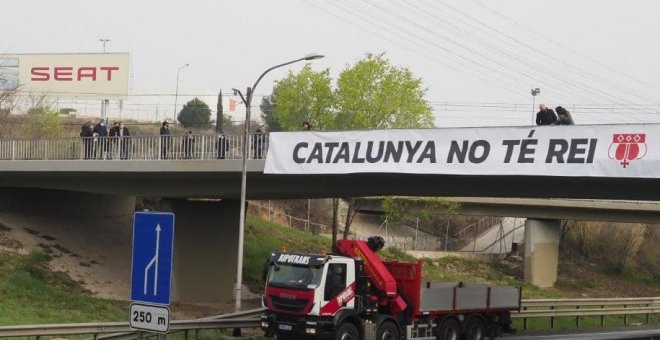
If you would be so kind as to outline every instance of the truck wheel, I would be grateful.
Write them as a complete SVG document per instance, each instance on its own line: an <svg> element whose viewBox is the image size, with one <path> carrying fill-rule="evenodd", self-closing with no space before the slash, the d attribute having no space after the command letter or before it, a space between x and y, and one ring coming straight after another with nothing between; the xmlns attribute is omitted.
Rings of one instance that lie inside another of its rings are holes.
<svg viewBox="0 0 660 340"><path fill-rule="evenodd" d="M398 340L399 338L399 332L397 327L393 322L387 321L381 324L377 331L377 335L376 339L379 340Z"/></svg>
<svg viewBox="0 0 660 340"><path fill-rule="evenodd" d="M359 334L358 330L355 325L349 322L343 322L345 323L341 324L336 333L335 340L359 340Z"/></svg>
<svg viewBox="0 0 660 340"><path fill-rule="evenodd" d="M460 337L460 324L456 319L452 318L448 318L443 321L441 325L437 329L436 336L437 340L458 340Z"/></svg>
<svg viewBox="0 0 660 340"><path fill-rule="evenodd" d="M486 331L484 322L478 317L473 317L468 321L463 338L465 340L483 340Z"/></svg>

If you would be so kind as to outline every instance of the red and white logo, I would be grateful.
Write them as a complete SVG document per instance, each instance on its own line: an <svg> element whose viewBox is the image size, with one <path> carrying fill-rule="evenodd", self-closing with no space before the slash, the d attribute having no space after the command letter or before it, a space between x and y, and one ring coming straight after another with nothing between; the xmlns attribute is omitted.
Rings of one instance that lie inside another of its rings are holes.
<svg viewBox="0 0 660 340"><path fill-rule="evenodd" d="M613 134L613 141L609 148L608 153L609 158L622 162L620 164L625 168L630 165L630 161L637 160L642 158L647 154L646 138L646 134L638 133L631 134Z"/></svg>

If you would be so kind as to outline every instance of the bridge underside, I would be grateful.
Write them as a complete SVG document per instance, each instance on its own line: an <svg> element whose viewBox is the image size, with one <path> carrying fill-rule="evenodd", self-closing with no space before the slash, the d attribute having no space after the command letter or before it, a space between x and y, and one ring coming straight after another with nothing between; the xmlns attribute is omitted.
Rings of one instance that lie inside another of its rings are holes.
<svg viewBox="0 0 660 340"><path fill-rule="evenodd" d="M470 197L553 198L611 199L620 200L660 200L660 179L644 178L547 177L543 176L475 176L384 174L317 175L263 175L263 161L248 161L248 171L247 194L249 199L282 199L352 197L384 195ZM194 197L235 199L240 196L240 178L241 162L236 160L217 161L22 161L0 162L0 187L53 189L60 190L120 195L172 197L189 198Z"/></svg>

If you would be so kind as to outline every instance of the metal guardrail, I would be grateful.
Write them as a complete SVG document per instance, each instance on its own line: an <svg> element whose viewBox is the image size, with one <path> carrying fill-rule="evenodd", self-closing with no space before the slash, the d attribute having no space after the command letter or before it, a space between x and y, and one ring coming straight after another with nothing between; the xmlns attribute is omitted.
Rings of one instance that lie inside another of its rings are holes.
<svg viewBox="0 0 660 340"><path fill-rule="evenodd" d="M530 299L521 301L521 311L512 313L512 318L523 319L523 329L527 329L527 320L531 318L550 318L551 328L554 328L554 318L561 317L576 317L576 327L580 327L580 318L590 316L600 316L602 326L606 316L624 316L624 324L627 324L627 316L643 314L647 315L646 324L650 323L650 314L660 314L660 297L645 297L641 298L605 298L583 299ZM0 326L0 338L9 337L36 337L54 335L79 335L92 334L95 339L134 339L142 337L141 333L131 330L127 322L100 322L96 323L86 323L39 325L11 326ZM256 316L263 312L264 308L258 308L247 311L214 316L192 320L175 320L170 323L170 333L185 332L207 329L256 328L260 326L260 321ZM102 333L108 335L99 337Z"/></svg>
<svg viewBox="0 0 660 340"><path fill-rule="evenodd" d="M202 321L225 320L251 320L249 319L259 320L259 316L264 312L264 308L257 308L249 310L231 313L206 317L193 320L191 321ZM130 332L118 333L99 336L95 333L94 340L104 339L105 340L134 340L139 338L141 336L135 331ZM188 332L192 330L198 331L202 328L197 328L193 329L187 329L176 331L171 331L170 334L179 332L180 331L184 332L184 338L188 339ZM226 327L229 328L255 328L253 327ZM258 325L254 327L260 326Z"/></svg>
<svg viewBox="0 0 660 340"><path fill-rule="evenodd" d="M26 139L0 140L0 160L193 160L216 159L242 159L243 135L193 134L181 135L147 136L65 138L51 139ZM265 158L268 148L268 134L249 134L248 139L248 159L260 159Z"/></svg>
<svg viewBox="0 0 660 340"><path fill-rule="evenodd" d="M0 327L0 337L36 337L54 335L78 335L93 334L95 338L100 334L127 332L136 332L129 327L128 322L100 322L98 323L83 323L21 326L6 326ZM175 320L170 323L170 332L175 332L188 330L209 329L255 328L260 326L260 320L253 318L245 319L196 320Z"/></svg>
<svg viewBox="0 0 660 340"><path fill-rule="evenodd" d="M528 329L528 319L533 318L549 318L551 330L555 327L555 318L560 317L575 317L575 327L580 328L581 317L594 316L600 316L600 326L605 325L605 317L610 316L623 316L624 321L624 325L628 325L628 316L633 315L646 315L646 324L650 323L651 314L656 314L660 313L660 297L643 297L639 298L603 298L581 299L537 299L523 300L520 312L512 314L512 318L518 318L523 320L523 329Z"/></svg>

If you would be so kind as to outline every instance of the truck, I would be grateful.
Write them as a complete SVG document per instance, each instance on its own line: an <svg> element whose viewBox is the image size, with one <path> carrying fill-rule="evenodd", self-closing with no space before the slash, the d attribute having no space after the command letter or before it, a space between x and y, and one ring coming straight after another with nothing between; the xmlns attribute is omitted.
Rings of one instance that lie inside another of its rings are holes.
<svg viewBox="0 0 660 340"><path fill-rule="evenodd" d="M267 337L279 339L323 339L354 340L431 339L446 340L495 338L506 332L512 332L510 312L520 310L521 287L497 286L456 282L425 282L422 278L422 262L411 263L381 260L377 252L385 246L382 237L371 237L367 240L338 240L331 254L290 253L285 251L272 253L264 270L266 285L262 301L265 311L261 316L261 327Z"/></svg>

